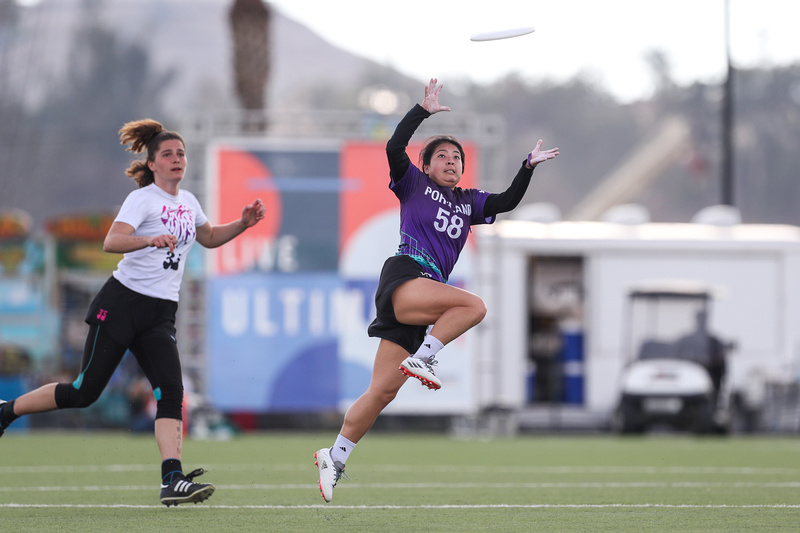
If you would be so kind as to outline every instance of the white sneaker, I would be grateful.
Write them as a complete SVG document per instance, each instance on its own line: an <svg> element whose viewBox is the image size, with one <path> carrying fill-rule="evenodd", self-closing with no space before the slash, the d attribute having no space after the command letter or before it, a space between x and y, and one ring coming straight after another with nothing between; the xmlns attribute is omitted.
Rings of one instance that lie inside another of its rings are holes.
<svg viewBox="0 0 800 533"><path fill-rule="evenodd" d="M401 363L399 369L407 376L416 378L424 385L430 389L437 390L441 388L442 384L440 380L435 376L432 366L438 364L434 355L426 359L421 359L409 356Z"/></svg>
<svg viewBox="0 0 800 533"><path fill-rule="evenodd" d="M320 491L325 502L331 502L333 495L333 488L336 487L338 481L343 475L346 479L350 479L344 472L345 465L340 462L332 460L329 448L322 448L314 454L316 460L315 463L318 467L319 471L319 485Z"/></svg>

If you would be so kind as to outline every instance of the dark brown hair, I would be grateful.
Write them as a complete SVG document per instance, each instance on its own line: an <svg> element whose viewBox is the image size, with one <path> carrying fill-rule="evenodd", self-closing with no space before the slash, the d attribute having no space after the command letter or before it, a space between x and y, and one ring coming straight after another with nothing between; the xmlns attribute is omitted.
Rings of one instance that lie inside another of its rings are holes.
<svg viewBox="0 0 800 533"><path fill-rule="evenodd" d="M146 158L134 161L126 171L126 175L134 179L139 188L152 184L154 180L154 174L147 164L148 161L153 161L162 143L168 140L179 140L185 146L185 142L181 135L175 132L167 130L158 122L150 118L126 123L119 131L121 144L130 144L127 150L136 153L140 153L146 150L147 154Z"/></svg>

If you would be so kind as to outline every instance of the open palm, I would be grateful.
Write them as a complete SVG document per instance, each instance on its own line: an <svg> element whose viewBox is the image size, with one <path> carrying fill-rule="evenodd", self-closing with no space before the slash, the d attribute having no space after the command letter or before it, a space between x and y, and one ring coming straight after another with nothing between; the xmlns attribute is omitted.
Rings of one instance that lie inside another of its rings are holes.
<svg viewBox="0 0 800 533"><path fill-rule="evenodd" d="M437 85L438 80L436 78L432 78L429 83L425 88L425 96L421 106L432 114L442 111L450 111L449 107L441 105L438 100L440 92L443 86L442 84Z"/></svg>
<svg viewBox="0 0 800 533"><path fill-rule="evenodd" d="M526 164L529 168L533 168L540 163L547 160L552 159L559 155L559 149L555 148L542 151L541 147L544 141L540 139L537 143L536 147L529 153Z"/></svg>

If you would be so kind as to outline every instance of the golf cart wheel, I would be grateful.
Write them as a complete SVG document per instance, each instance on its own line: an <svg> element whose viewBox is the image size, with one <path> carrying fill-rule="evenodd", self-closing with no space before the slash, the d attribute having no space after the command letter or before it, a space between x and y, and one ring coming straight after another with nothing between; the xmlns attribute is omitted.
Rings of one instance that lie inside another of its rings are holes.
<svg viewBox="0 0 800 533"><path fill-rule="evenodd" d="M696 405L692 408L692 420L691 429L696 434L709 434L715 432L715 422L714 422L712 405L708 402L703 402Z"/></svg>
<svg viewBox="0 0 800 533"><path fill-rule="evenodd" d="M622 434L642 434L645 429L642 414L639 408L629 402L622 402L615 414L615 429Z"/></svg>

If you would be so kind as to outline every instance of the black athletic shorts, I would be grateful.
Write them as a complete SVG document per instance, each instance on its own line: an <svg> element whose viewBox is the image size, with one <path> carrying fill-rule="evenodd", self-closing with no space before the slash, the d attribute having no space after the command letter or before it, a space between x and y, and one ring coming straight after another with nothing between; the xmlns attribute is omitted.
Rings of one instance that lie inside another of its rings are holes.
<svg viewBox="0 0 800 533"><path fill-rule="evenodd" d="M399 345L411 354L415 353L424 340L427 330L427 326L420 326L403 324L397 321L392 304L392 296L395 289L405 282L421 277L432 279L415 260L406 255L397 255L387 259L383 265L375 298L377 316L368 328L369 336L389 340Z"/></svg>
<svg viewBox="0 0 800 533"><path fill-rule="evenodd" d="M97 294L89 307L85 320L89 324L102 325L111 337L121 345L130 348L136 338L143 334L170 337L175 343L175 319L178 305L175 301L155 298L143 295L126 287L115 278L111 276Z"/></svg>

